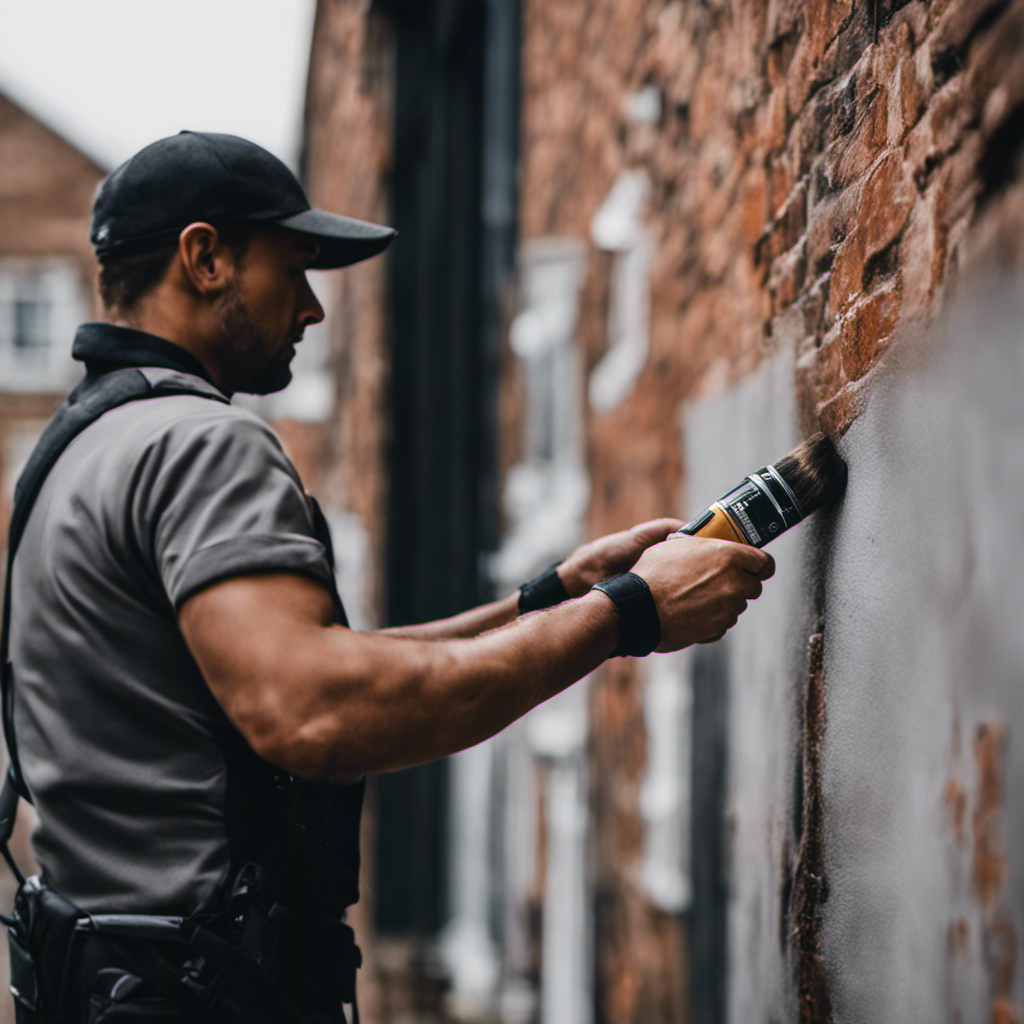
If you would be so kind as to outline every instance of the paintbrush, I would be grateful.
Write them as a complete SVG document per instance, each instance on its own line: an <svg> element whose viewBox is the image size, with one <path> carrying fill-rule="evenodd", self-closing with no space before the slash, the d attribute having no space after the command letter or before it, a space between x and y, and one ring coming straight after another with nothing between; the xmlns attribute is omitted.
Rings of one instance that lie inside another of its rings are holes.
<svg viewBox="0 0 1024 1024"><path fill-rule="evenodd" d="M846 484L847 468L830 439L819 431L773 465L763 467L750 475L680 529L677 533L730 540L760 548L822 506L841 497Z"/></svg>

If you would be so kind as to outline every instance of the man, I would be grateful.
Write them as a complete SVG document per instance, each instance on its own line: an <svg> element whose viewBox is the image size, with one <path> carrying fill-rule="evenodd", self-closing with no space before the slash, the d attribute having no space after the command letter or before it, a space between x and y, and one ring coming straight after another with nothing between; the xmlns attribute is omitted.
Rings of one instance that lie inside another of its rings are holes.
<svg viewBox="0 0 1024 1024"><path fill-rule="evenodd" d="M681 523L667 518L591 542L518 594L438 623L359 634L345 626L321 518L269 427L227 401L236 392L266 394L284 387L304 328L324 317L305 272L347 265L384 250L393 231L313 210L292 174L268 152L236 137L185 132L144 149L103 183L92 219L108 321L80 327L73 350L88 371L57 423L95 407L107 410L41 450L66 448L38 478L38 495L13 562L10 640L14 757L40 815L34 844L44 883L23 887L22 924L11 957L35 959L42 994L18 1001L22 1019L59 1020L143 1019L157 1002L165 1019L342 1021L341 1002L352 1002L357 955L340 915L358 896L358 814L364 773L404 768L466 748L494 734L613 655L668 651L721 637L774 570L770 555L736 544L668 536ZM56 932L44 894L52 891L92 917L71 951L32 937ZM116 914L162 915L172 934L149 922L127 950ZM141 390L106 401L122 382ZM73 979L45 989L47 975Z"/></svg>

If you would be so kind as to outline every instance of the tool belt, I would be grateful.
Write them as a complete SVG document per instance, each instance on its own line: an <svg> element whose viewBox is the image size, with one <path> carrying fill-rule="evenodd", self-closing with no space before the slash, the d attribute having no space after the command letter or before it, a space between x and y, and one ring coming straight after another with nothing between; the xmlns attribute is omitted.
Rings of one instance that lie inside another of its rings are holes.
<svg viewBox="0 0 1024 1024"><path fill-rule="evenodd" d="M86 913L33 876L19 887L9 930L12 987L18 1024L108 1024L151 1021L181 1024L346 1024L342 1004L353 1004L353 1024L359 1024L355 1001L355 973L362 959L351 929L342 922L299 915L278 904L265 911L254 898L243 911L235 898L231 908L230 934L223 936L214 929L224 923L145 915Z"/></svg>

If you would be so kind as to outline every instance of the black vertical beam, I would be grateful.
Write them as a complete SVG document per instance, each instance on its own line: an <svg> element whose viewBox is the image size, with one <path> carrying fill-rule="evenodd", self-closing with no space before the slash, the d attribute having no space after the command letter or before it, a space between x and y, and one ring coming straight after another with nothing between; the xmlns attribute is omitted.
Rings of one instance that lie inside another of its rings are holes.
<svg viewBox="0 0 1024 1024"><path fill-rule="evenodd" d="M695 648L693 667L691 871L693 888L693 899L690 916L690 982L691 1024L719 1024L726 1019L727 930L727 895L725 829L728 696L727 645L720 643Z"/></svg>
<svg viewBox="0 0 1024 1024"><path fill-rule="evenodd" d="M394 29L396 74L392 211L398 238L391 251L392 372L389 519L387 526L387 613L392 625L442 618L478 603L486 595L480 575L481 553L489 536L481 494L494 490L491 385L481 385L487 363L482 354L484 291L482 279L482 144L485 0L440 0L430 3L388 5ZM444 924L447 910L447 771L442 762L379 778L377 924L382 932L432 935Z"/></svg>

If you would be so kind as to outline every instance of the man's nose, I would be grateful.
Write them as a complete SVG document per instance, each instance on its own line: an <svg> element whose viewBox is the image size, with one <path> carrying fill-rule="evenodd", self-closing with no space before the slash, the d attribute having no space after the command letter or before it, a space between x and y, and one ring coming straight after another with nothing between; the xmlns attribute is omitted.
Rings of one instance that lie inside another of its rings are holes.
<svg viewBox="0 0 1024 1024"><path fill-rule="evenodd" d="M304 289L300 304L300 321L303 327L319 323L323 321L325 314L323 307L310 285L307 277L303 275L302 281Z"/></svg>

